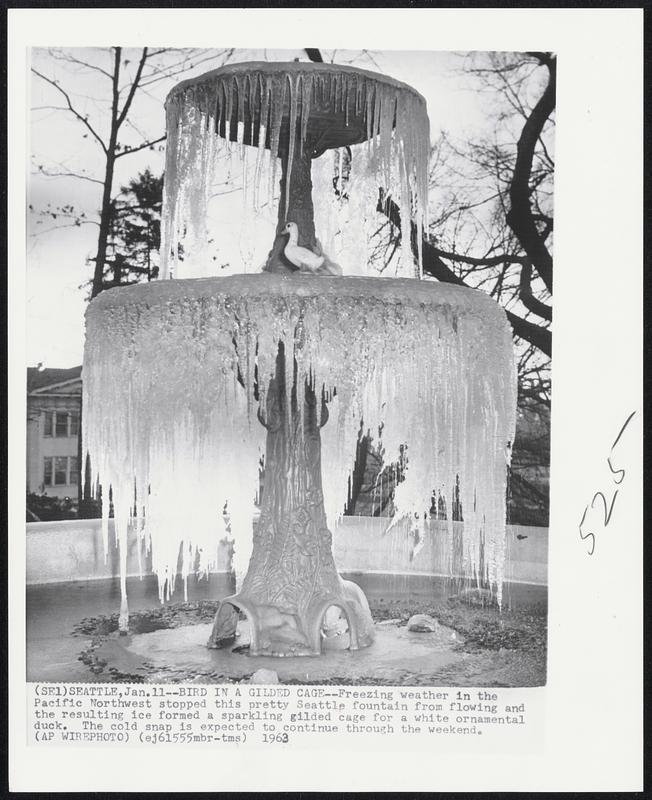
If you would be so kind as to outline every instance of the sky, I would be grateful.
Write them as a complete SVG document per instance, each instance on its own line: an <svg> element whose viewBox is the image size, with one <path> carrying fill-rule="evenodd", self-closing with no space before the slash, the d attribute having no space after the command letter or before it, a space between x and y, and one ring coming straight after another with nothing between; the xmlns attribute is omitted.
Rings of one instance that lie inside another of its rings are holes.
<svg viewBox="0 0 652 800"><path fill-rule="evenodd" d="M69 203L92 219L100 205L102 186L92 181L102 175L101 151L85 127L68 113L52 108L63 100L59 92L32 73L30 107L28 185L26 314L27 318L27 366L68 367L81 363L83 352L83 318L88 296L86 284L92 275L87 259L95 253L98 229L95 224L60 228L65 221L42 213L51 204L52 208ZM468 78L461 73L465 54L444 52L324 51L324 59L384 73L411 85L426 98L433 142L443 130L453 138L468 137L486 125L486 99L471 90ZM31 51L31 67L59 81L99 133L107 123L102 100L109 88L107 77L80 64L69 64L43 48ZM170 78L154 75L143 92L137 94L123 142L137 144L141 133L154 140L164 133L164 97L176 82L220 66L223 58L218 51L197 51L192 60L193 68ZM164 150L161 144L154 151L146 150L119 160L113 191L147 167L157 174L163 170ZM307 59L302 50L235 50L228 61ZM81 61L103 67L109 56L95 47L65 51ZM48 175L44 174L71 171L85 175L85 179ZM125 49L123 56L134 63L140 51Z"/></svg>

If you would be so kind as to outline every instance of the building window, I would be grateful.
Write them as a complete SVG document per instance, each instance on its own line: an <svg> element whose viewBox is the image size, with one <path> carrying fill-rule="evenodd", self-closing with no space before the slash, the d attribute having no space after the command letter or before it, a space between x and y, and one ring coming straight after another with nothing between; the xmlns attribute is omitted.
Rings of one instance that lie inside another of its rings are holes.
<svg viewBox="0 0 652 800"><path fill-rule="evenodd" d="M78 462L77 457L72 457L63 456L59 457L44 457L43 483L45 487L76 485L78 484Z"/></svg>
<svg viewBox="0 0 652 800"><path fill-rule="evenodd" d="M54 485L67 485L68 457L55 457L54 462Z"/></svg>
<svg viewBox="0 0 652 800"><path fill-rule="evenodd" d="M60 438L65 438L78 435L79 429L79 414L75 412L71 413L65 412L45 412L44 429L43 435L46 437L54 436Z"/></svg>
<svg viewBox="0 0 652 800"><path fill-rule="evenodd" d="M53 486L52 463L52 458L46 457L44 460L44 475L43 482L45 486Z"/></svg>

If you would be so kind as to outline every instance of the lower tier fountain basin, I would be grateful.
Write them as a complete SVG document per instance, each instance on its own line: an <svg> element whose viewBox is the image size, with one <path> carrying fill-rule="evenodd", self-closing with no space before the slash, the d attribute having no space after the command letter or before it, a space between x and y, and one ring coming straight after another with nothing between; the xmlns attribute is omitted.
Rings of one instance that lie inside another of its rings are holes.
<svg viewBox="0 0 652 800"><path fill-rule="evenodd" d="M260 668L275 670L281 683L360 685L504 686L544 686L546 679L546 642L547 586L515 583L504 585L504 609L476 604L472 593L466 601L459 597L459 584L435 576L374 574L344 573L345 578L357 581L369 599L377 640L367 649L355 651L326 648L320 657L270 658L223 650L207 650L206 642L217 601L233 591L231 575L212 574L208 580L190 579L186 604L181 586L165 606L159 603L155 576L128 579L132 633L128 636L118 636L119 580L113 579L32 585L27 587L27 681L163 683L170 682L221 683L246 682ZM440 622L434 634L407 631L407 618L417 612L429 612ZM243 620L235 647L246 643L247 629Z"/></svg>

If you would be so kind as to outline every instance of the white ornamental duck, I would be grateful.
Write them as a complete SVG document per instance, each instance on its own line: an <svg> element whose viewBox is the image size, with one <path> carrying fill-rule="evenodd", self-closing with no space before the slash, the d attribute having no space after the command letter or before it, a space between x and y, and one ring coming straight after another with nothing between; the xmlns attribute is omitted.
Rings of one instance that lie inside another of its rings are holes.
<svg viewBox="0 0 652 800"><path fill-rule="evenodd" d="M319 275L341 275L342 271L338 264L333 262L323 253L316 253L309 249L298 245L298 227L296 223L292 222L288 222L281 233L289 235L288 241L284 249L284 254L289 261L301 271Z"/></svg>

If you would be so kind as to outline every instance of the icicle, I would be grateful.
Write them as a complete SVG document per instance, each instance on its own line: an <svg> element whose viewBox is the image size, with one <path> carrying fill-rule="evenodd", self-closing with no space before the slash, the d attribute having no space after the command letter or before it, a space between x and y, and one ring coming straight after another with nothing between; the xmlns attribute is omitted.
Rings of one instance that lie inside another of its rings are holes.
<svg viewBox="0 0 652 800"><path fill-rule="evenodd" d="M289 207L289 202L292 170L296 138L297 116L297 104L299 99L300 75L288 75L289 95L289 138L287 168L284 205L286 212Z"/></svg>
<svg viewBox="0 0 652 800"><path fill-rule="evenodd" d="M269 195L271 200L276 179L278 154L282 121L285 101L287 80L284 75L279 78L275 75L270 81L271 90L270 97L270 155L272 166L270 176Z"/></svg>
<svg viewBox="0 0 652 800"><path fill-rule="evenodd" d="M348 127L349 123L350 100L351 90L352 81L347 80L346 85L345 112L345 126Z"/></svg>
<svg viewBox="0 0 652 800"><path fill-rule="evenodd" d="M396 100L392 93L386 99L383 105L383 111L379 125L380 150L381 166L383 170L384 186L387 191L391 185L391 166L392 134L394 117L396 104Z"/></svg>
<svg viewBox="0 0 652 800"><path fill-rule="evenodd" d="M338 152L338 181L337 185L338 189L338 194L341 201L344 188L343 175L343 157L344 153L343 148L340 148Z"/></svg>
<svg viewBox="0 0 652 800"><path fill-rule="evenodd" d="M256 160L254 183L254 204L257 209L259 203L259 189L261 178L261 170L263 159L265 152L265 145L268 129L269 105L269 83L259 75L259 84L261 99L261 110L258 131L258 148Z"/></svg>
<svg viewBox="0 0 652 800"><path fill-rule="evenodd" d="M308 123L310 116L311 100L315 91L315 84L314 75L311 74L302 76L301 87L302 91L301 98L301 126L300 131L301 153L303 156L303 148L306 138Z"/></svg>
<svg viewBox="0 0 652 800"><path fill-rule="evenodd" d="M372 139L372 147L374 150L378 145L377 139L379 131L382 111L382 91L380 87L376 87L374 94L373 114L371 131Z"/></svg>
<svg viewBox="0 0 652 800"><path fill-rule="evenodd" d="M371 148L371 142L373 135L373 108L372 104L374 95L374 89L373 85L370 81L366 81L365 113L367 128L367 134L366 136L369 148Z"/></svg>

